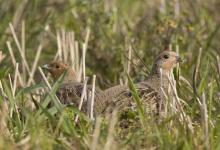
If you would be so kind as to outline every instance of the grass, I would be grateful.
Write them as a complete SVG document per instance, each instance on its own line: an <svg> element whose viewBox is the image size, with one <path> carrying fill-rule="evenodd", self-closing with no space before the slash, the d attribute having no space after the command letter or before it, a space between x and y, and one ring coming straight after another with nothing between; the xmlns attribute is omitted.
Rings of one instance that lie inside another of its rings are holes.
<svg viewBox="0 0 220 150"><path fill-rule="evenodd" d="M121 0L104 1L98 0L75 0L51 1L35 0L23 2L17 1L13 2L2 0L0 8L1 25L0 30L0 49L4 54L0 53L0 132L0 149L113 149L139 149L143 148L154 149L220 149L220 96L219 23L219 4L218 0L207 1L203 0L198 1L162 0L149 1L145 0L129 0L125 1ZM126 119L134 124L125 131L120 129L119 125L117 111L107 117L99 117L94 120L82 114L75 108L62 106L56 97L55 92L63 78L53 85L50 78L37 68L55 59L60 59L72 65L78 72L78 80L85 82L88 75L88 82L103 89L110 87L114 84L129 83L135 102L139 102L133 83L144 80L147 75L153 59L157 53L170 45L174 51L179 51L180 56L184 58L184 63L174 70L174 77L177 81L170 79L171 87L171 93L167 97L168 116L161 123L156 123L148 117L144 118L140 107L139 112L129 112ZM49 103L55 104L49 109L45 106ZM75 118L78 114L78 123L74 123ZM177 110L172 110L172 105L177 107ZM127 79L126 72L130 73ZM91 77L96 74L96 78Z"/></svg>

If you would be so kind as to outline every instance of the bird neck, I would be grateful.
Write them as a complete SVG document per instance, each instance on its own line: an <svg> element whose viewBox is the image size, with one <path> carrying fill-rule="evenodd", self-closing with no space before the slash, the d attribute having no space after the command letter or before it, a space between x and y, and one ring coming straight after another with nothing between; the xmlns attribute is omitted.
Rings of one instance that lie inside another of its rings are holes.
<svg viewBox="0 0 220 150"><path fill-rule="evenodd" d="M161 86L165 92L167 92L169 83L169 81L168 77L171 75L172 71L165 71L158 69L152 69L151 73L150 74L147 78L147 82L155 89L159 91L161 91Z"/></svg>
<svg viewBox="0 0 220 150"><path fill-rule="evenodd" d="M70 68L67 70L67 71L65 76L63 82L64 83L76 82L77 81L76 76L76 74L74 70Z"/></svg>

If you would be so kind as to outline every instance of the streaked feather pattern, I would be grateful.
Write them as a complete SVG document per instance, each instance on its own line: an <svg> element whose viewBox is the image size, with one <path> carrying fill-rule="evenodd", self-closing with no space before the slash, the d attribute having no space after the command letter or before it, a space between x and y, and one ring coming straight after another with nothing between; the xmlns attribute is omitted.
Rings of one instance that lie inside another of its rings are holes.
<svg viewBox="0 0 220 150"><path fill-rule="evenodd" d="M120 111L125 111L130 109L134 109L136 108L136 104L132 98L132 94L128 87L126 86L116 86L118 87L114 87L107 90L109 91L104 91L99 98L100 98L102 97L106 99L101 100L101 98L100 101L103 101L104 100L107 105L106 106L103 110L102 113L110 113L116 108ZM135 85L139 96L141 100L142 105L144 106L144 111L145 109L147 113L148 112L158 113L159 109L159 105L160 98L159 93L152 88L147 84L143 82ZM108 93L116 93L118 94L113 94L111 95Z"/></svg>

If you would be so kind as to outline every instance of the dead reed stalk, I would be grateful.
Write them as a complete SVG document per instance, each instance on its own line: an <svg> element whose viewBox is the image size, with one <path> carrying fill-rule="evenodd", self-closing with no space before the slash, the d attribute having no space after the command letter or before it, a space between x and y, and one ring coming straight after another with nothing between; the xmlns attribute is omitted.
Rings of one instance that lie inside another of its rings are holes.
<svg viewBox="0 0 220 150"><path fill-rule="evenodd" d="M200 108L201 108L201 112L202 120L201 120L203 127L204 135L204 139L205 149L208 150L209 150L209 137L208 122L208 115L207 110L206 99L205 94L203 91L201 98L201 100L202 104Z"/></svg>
<svg viewBox="0 0 220 150"><path fill-rule="evenodd" d="M99 116L96 120L95 129L94 130L92 143L91 150L96 150L97 149L98 141L100 133L101 122L102 120Z"/></svg>
<svg viewBox="0 0 220 150"><path fill-rule="evenodd" d="M81 110L83 103L85 100L86 95L87 83L88 79L86 79L83 86L83 90L81 95L80 102L78 109ZM74 120L74 124L76 125L78 121L78 116L77 114Z"/></svg>
<svg viewBox="0 0 220 150"><path fill-rule="evenodd" d="M113 142L114 138L113 139L114 129L115 125L117 121L117 110L114 110L112 114L111 119L109 121L110 123L108 131L107 141L104 147L104 150L110 150L112 147Z"/></svg>
<svg viewBox="0 0 220 150"><path fill-rule="evenodd" d="M92 101L88 104L90 104L90 116L91 120L94 120L94 101L95 93L95 89L96 75L93 75L92 88L91 98L90 101Z"/></svg>

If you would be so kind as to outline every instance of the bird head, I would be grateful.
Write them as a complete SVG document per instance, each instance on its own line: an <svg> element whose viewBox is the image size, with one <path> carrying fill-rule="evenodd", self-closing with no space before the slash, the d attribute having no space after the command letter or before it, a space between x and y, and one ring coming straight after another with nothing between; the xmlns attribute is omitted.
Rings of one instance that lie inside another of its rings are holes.
<svg viewBox="0 0 220 150"><path fill-rule="evenodd" d="M167 50L162 52L155 58L152 70L153 73L158 73L158 72L161 68L163 72L166 73L170 73L172 70L176 65L178 63L182 62L182 60L179 55L175 52L173 51Z"/></svg>
<svg viewBox="0 0 220 150"><path fill-rule="evenodd" d="M43 65L42 68L48 71L51 75L54 81L56 81L60 76L66 72L67 72L65 76L64 81L66 80L67 81L75 80L76 79L75 72L70 66L61 62L57 61L54 61L48 64Z"/></svg>

